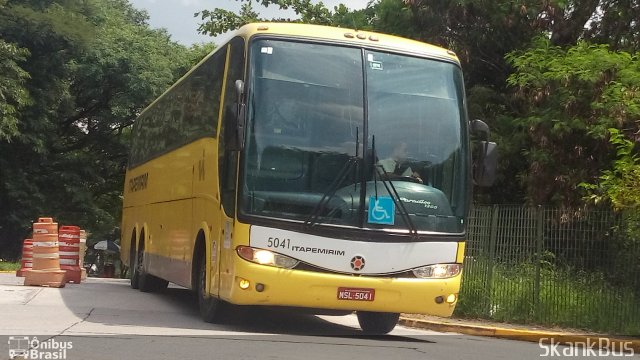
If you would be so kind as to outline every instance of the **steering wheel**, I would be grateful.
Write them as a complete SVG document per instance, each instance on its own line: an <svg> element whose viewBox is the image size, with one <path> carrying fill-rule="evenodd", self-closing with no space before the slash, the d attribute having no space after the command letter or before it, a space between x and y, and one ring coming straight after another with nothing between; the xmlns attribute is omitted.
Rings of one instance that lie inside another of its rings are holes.
<svg viewBox="0 0 640 360"><path fill-rule="evenodd" d="M420 160L413 158L409 158L404 161L405 164L409 164L411 168L415 171L420 171L428 168L432 166L433 164L434 163L428 160Z"/></svg>
<svg viewBox="0 0 640 360"><path fill-rule="evenodd" d="M404 181L422 184L423 183L422 179L421 179L417 177L406 175L401 175L390 173L388 173L388 176L389 180L398 181Z"/></svg>

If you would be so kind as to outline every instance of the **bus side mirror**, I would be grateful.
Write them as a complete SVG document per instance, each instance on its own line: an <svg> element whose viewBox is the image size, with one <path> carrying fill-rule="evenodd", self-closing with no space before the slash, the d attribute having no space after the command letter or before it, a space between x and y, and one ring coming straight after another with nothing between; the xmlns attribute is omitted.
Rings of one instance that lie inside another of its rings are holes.
<svg viewBox="0 0 640 360"><path fill-rule="evenodd" d="M237 147L237 151L243 149L245 140L245 134L246 112L246 104L242 100L244 92L244 82L241 80L236 80L235 83L237 104L236 115L236 124L235 139Z"/></svg>
<svg viewBox="0 0 640 360"><path fill-rule="evenodd" d="M474 183L479 186L484 187L491 187L495 181L498 156L497 145L495 142L481 141L478 144L478 158L474 163Z"/></svg>
<svg viewBox="0 0 640 360"><path fill-rule="evenodd" d="M488 125L482 121L477 119L470 122L470 130L471 134L483 139L477 142L477 145L473 162L473 175L474 183L479 186L484 187L492 186L495 181L496 175L498 155L497 143L488 141L488 139L490 132Z"/></svg>
<svg viewBox="0 0 640 360"><path fill-rule="evenodd" d="M471 134L480 137L484 140L488 140L490 134L490 130L488 125L484 122L481 120L477 119L470 121L470 130Z"/></svg>

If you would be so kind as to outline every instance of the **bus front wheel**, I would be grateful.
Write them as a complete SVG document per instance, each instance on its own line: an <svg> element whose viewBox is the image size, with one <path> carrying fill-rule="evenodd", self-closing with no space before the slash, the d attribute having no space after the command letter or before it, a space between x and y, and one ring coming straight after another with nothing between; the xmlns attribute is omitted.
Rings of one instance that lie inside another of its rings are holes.
<svg viewBox="0 0 640 360"><path fill-rule="evenodd" d="M372 312L358 311L357 314L358 321L363 331L368 334L381 335L391 332L397 324L399 319L400 313L386 313Z"/></svg>
<svg viewBox="0 0 640 360"><path fill-rule="evenodd" d="M198 284L197 289L199 309L201 316L205 322L213 323L221 319L221 301L209 294L207 290L207 276L206 257L203 251L199 261L198 274Z"/></svg>

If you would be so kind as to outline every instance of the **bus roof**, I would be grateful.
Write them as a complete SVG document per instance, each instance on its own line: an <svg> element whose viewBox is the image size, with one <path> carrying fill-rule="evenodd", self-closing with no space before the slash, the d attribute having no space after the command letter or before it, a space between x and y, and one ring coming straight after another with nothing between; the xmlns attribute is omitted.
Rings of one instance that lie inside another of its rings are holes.
<svg viewBox="0 0 640 360"><path fill-rule="evenodd" d="M337 41L358 46L363 46L390 49L401 52L431 57L445 58L460 63L454 52L437 46L405 38L369 31L309 24L264 22L265 23L252 23L243 26L229 36L241 36L248 40L251 36L262 34L266 34L286 36L294 38Z"/></svg>
<svg viewBox="0 0 640 360"><path fill-rule="evenodd" d="M369 31L318 25L295 23L262 22L247 24L225 36L221 44L194 66L177 81L143 110L140 115L150 107L184 79L200 65L216 52L224 48L224 44L234 37L239 36L249 40L253 35L268 34L303 39L316 39L322 41L334 41L357 46L363 46L381 49L386 49L404 53L449 60L459 64L459 60L454 52L431 44L396 36Z"/></svg>

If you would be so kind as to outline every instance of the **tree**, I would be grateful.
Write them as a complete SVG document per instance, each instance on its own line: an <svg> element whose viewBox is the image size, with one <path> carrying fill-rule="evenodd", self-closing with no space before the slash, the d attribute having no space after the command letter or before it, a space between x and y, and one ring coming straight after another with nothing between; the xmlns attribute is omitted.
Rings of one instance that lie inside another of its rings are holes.
<svg viewBox="0 0 640 360"><path fill-rule="evenodd" d="M0 141L9 141L18 134L18 118L20 109L29 104L31 99L27 90L24 86L25 82L29 78L29 74L20 67L19 63L24 61L28 55L28 51L6 42L0 38L0 60L0 79Z"/></svg>
<svg viewBox="0 0 640 360"><path fill-rule="evenodd" d="M330 10L321 2L314 4L309 0L261 0L260 4L266 7L275 6L282 10L292 9L300 18L295 19L275 18L269 19L261 18L257 12L253 9L251 0L239 0L247 3L242 4L241 9L238 14L221 8L216 8L212 10L204 10L196 14L204 21L199 27L198 32L215 36L236 29L246 24L253 22L297 22L311 24L341 26L362 29L371 29L372 12L366 9L362 10L350 11L345 5L341 4Z"/></svg>
<svg viewBox="0 0 640 360"><path fill-rule="evenodd" d="M30 75L18 65L24 61L30 53L26 49L17 47L15 44L9 43L0 37L0 70L0 141L9 141L18 134L18 116L20 109L29 104L31 99L27 90L24 85ZM6 0L0 0L0 10L6 6Z"/></svg>
<svg viewBox="0 0 640 360"><path fill-rule="evenodd" d="M611 127L609 141L616 149L616 158L611 169L604 170L598 179L597 184L583 183L580 185L589 192L587 200L597 204L601 202L610 202L617 210L629 209L633 210L640 216L640 180L640 154L633 141L625 137L623 133L617 129Z"/></svg>
<svg viewBox="0 0 640 360"><path fill-rule="evenodd" d="M33 103L24 106L16 118L17 133L10 142L0 142L0 164L2 181L0 191L0 234L1 248L15 255L21 241L30 231L31 222L40 215L53 215L60 223L78 225L90 231L97 239L110 233L119 224L124 172L126 166L130 128L137 114L188 69L195 58L201 58L203 49L189 49L171 41L166 31L149 29L146 13L136 10L125 0L63 0L55 2L35 0L7 1L0 11L0 37L30 52L20 66L31 78L24 78L24 87L32 95Z"/></svg>
<svg viewBox="0 0 640 360"><path fill-rule="evenodd" d="M208 34L212 36L216 36L231 30L236 29L247 23L262 21L253 9L251 2L242 5L239 15L234 13L234 12L219 8L214 9L213 11L205 10L195 14L195 16L200 16L204 23L199 26L198 31L202 34Z"/></svg>
<svg viewBox="0 0 640 360"><path fill-rule="evenodd" d="M637 21L640 7L637 0L535 1L442 0L438 1L408 0L406 2L414 15L410 27L419 31L418 39L454 49L462 61L468 93L470 117L486 119L500 147L501 158L497 183L493 189L481 190L483 202L522 202L570 205L580 203L580 194L575 191L578 182L598 176L600 169L607 168L613 156L612 148L605 140L607 126L635 128L629 124L636 115L628 112L624 127L618 115L618 123L606 124L592 120L605 108L588 110L593 96L602 100L596 102L605 107L613 103L620 108L633 110L635 105L629 103L635 92L634 88L625 89L602 81L552 83L545 65L559 61L554 55L566 60L564 69L553 69L554 76L577 80L576 72L582 71L598 77L597 56L604 56L601 70L612 71L629 83L637 75L635 66L630 66L618 74L610 61L618 55L623 64L628 64L626 59L638 49L640 34ZM537 54L556 49L534 63L516 63L513 54ZM520 76L531 72L547 85L521 84ZM561 105L568 102L582 105L579 115L574 107L565 109ZM581 41L582 46L573 50L571 58L564 57L564 51L574 47ZM610 51L589 47L589 44L607 44ZM560 136L554 129L564 128L568 134ZM546 43L534 42L535 38L547 38ZM554 123L551 127L537 123L535 119L547 123ZM615 54L618 49L629 52Z"/></svg>
<svg viewBox="0 0 640 360"><path fill-rule="evenodd" d="M511 53L507 58L516 70L509 78L509 83L517 88L521 116L514 121L529 132L531 145L524 153L529 165L527 174L521 174L530 201L535 204L551 203L573 205L580 203L581 199L577 187L581 182L588 182L598 177L602 169L608 168L616 153L607 140L610 128L623 129L630 135L637 134L640 115L640 62L637 57L623 51L613 52L605 45L594 45L583 42L567 49L552 45L547 38L538 38L529 50Z"/></svg>
<svg viewBox="0 0 640 360"><path fill-rule="evenodd" d="M640 0L606 0L600 2L596 11L596 15L591 20L585 31L583 38L593 43L608 44L612 50L621 50L633 53L640 48L640 21Z"/></svg>
<svg viewBox="0 0 640 360"><path fill-rule="evenodd" d="M609 127L623 131L628 135L638 130L637 119L637 52L640 41L640 0L552 0L548 1L526 0L374 0L363 10L345 12L342 4L330 10L303 0L261 0L263 5L294 9L300 17L294 21L369 29L403 36L449 48L458 54L464 71L470 118L482 118L490 125L494 139L500 143L501 158L497 183L492 189L478 191L481 200L488 202L575 205L582 202L577 186L581 181L595 181L603 169L609 169L615 157L615 148L607 142ZM226 16L237 21L220 21L226 17L203 16L203 29L215 29L219 32L228 31L247 22L256 20L259 16L238 16L226 11Z"/></svg>

